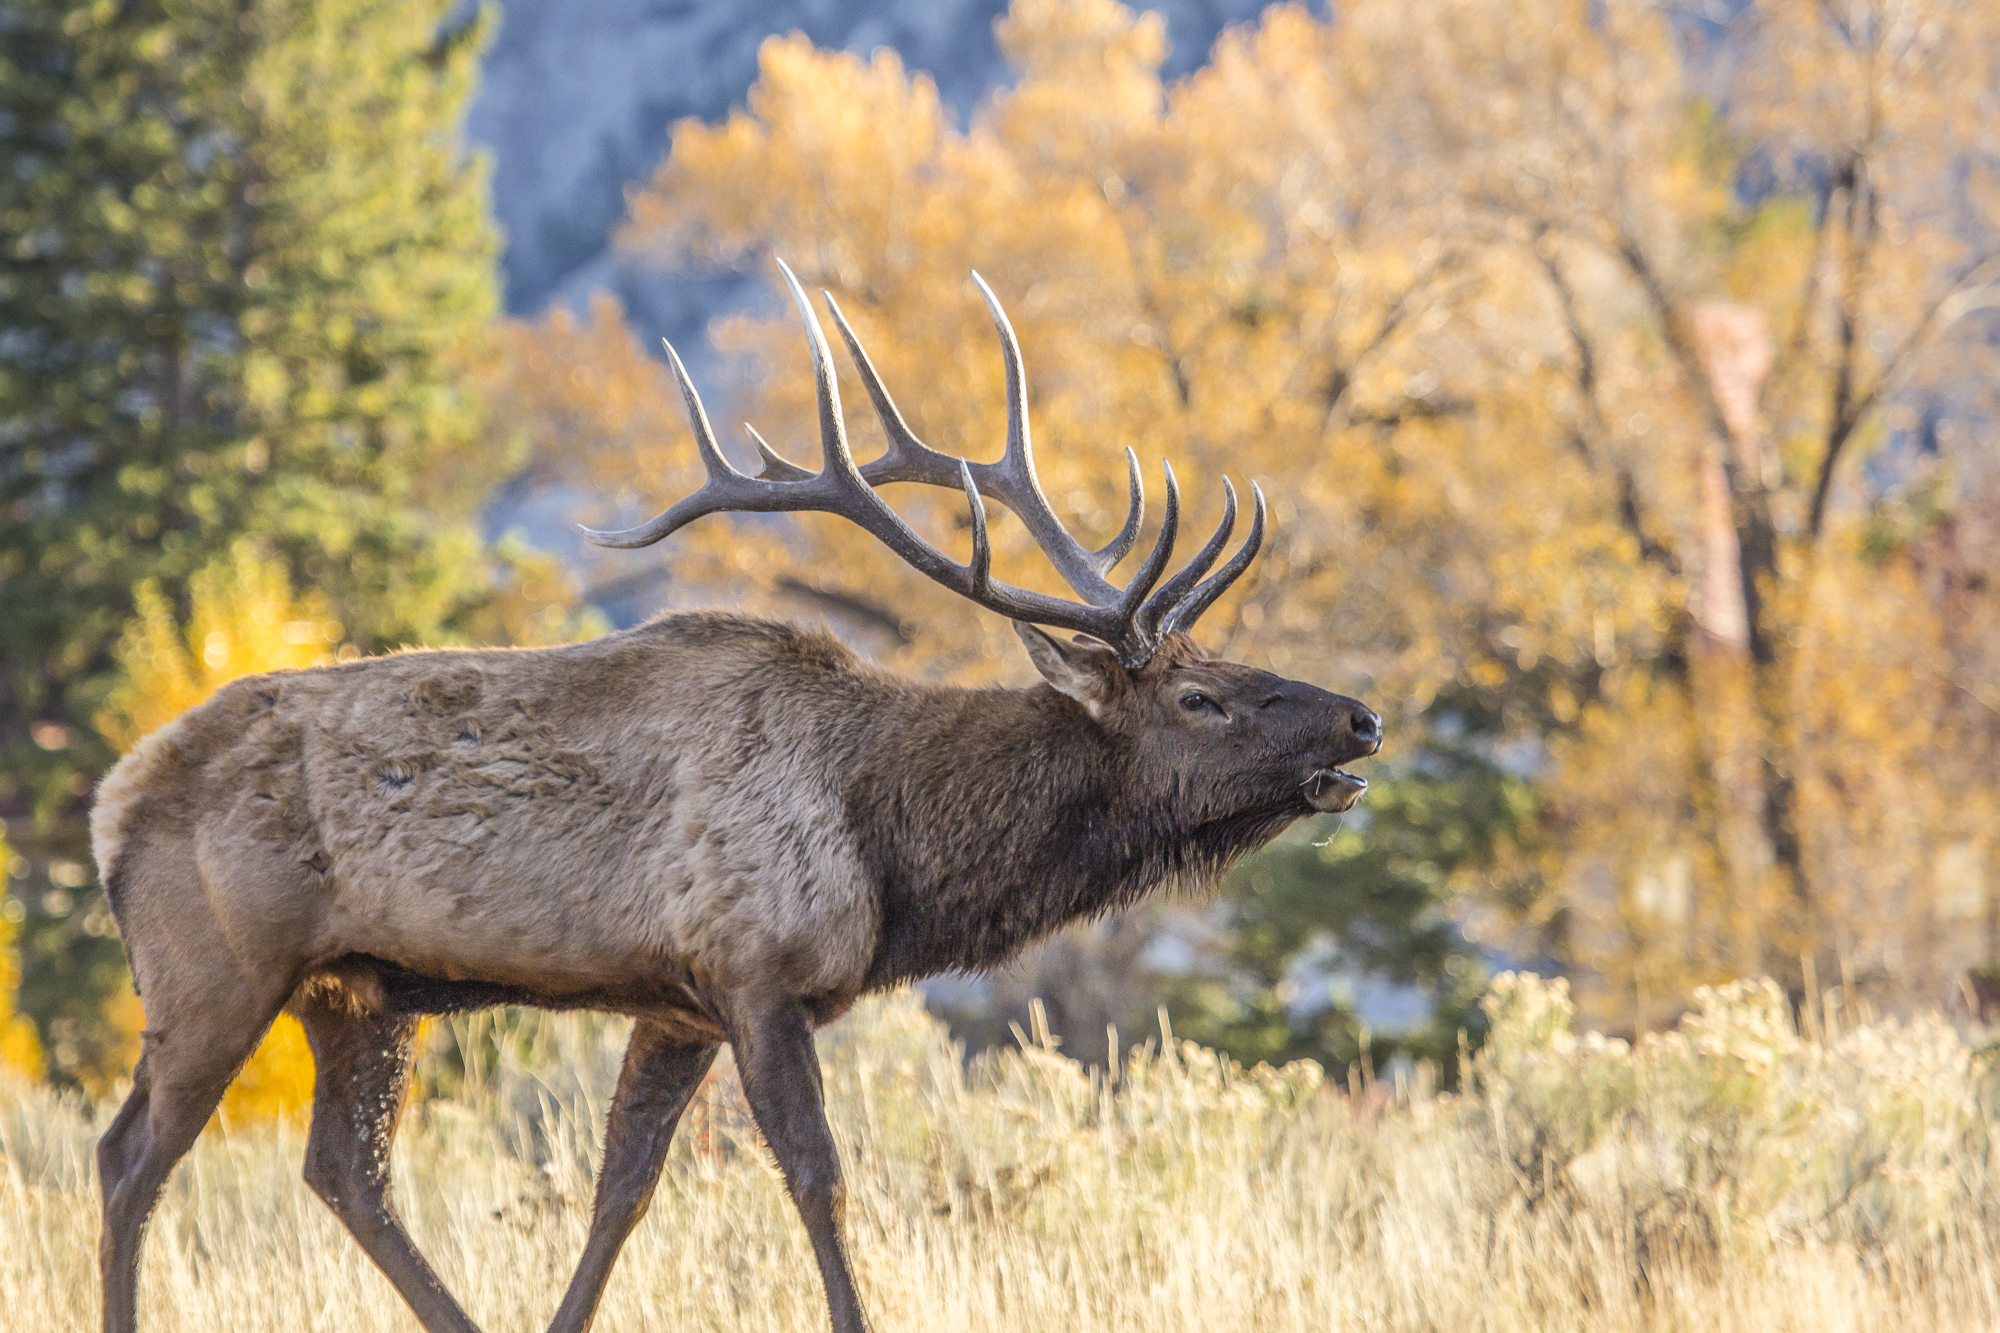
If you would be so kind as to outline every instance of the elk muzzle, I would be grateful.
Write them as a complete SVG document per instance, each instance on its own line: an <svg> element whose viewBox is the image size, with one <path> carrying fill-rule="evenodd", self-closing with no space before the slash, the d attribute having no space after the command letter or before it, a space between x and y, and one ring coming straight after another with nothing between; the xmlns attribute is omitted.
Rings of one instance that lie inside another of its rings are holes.
<svg viewBox="0 0 2000 1333"><path fill-rule="evenodd" d="M1335 729L1339 734L1332 752L1316 763L1302 784L1306 801L1314 810L1322 812L1345 812L1355 805L1368 788L1368 780L1343 770L1336 764L1378 753L1382 743L1381 716L1357 701L1331 695L1339 716Z"/></svg>
<svg viewBox="0 0 2000 1333"><path fill-rule="evenodd" d="M1366 779L1337 768L1328 768L1315 771L1303 784L1307 802L1318 812L1344 812L1350 809L1367 790L1368 784Z"/></svg>

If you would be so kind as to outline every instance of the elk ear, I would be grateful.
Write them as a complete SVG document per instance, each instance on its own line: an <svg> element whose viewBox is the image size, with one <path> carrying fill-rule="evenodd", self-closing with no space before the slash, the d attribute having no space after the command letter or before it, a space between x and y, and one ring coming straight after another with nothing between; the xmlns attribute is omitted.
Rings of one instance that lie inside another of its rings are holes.
<svg viewBox="0 0 2000 1333"><path fill-rule="evenodd" d="M1055 690L1083 704L1094 718L1113 696L1120 667L1116 655L1110 648L1080 638L1064 643L1037 626L1017 620L1012 623L1040 674Z"/></svg>

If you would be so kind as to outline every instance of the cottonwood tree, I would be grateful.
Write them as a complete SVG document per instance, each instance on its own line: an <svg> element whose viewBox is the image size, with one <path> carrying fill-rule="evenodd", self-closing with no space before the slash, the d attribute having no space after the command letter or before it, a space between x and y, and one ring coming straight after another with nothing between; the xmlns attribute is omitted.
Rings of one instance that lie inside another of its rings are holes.
<svg viewBox="0 0 2000 1333"><path fill-rule="evenodd" d="M1438 879L1430 911L1454 897L1468 924L1524 951L1556 950L1600 1023L1656 1022L1693 983L1753 971L1873 980L1883 993L1938 995L1990 929L1993 637L1974 563L1991 530L1991 477L1976 466L1982 408L1952 371L1978 355L1989 204L1977 140L1991 7L1963 8L1889 42L1813 6L1747 9L1727 60L1697 67L1667 14L1648 6L1446 0L1348 5L1331 21L1288 6L1225 36L1203 70L1165 87L1160 24L1103 0L1020 0L998 29L1020 79L955 130L928 82L882 52L868 60L774 38L747 106L720 125L683 124L620 237L628 251L671 266L752 265L777 252L838 298L916 431L938 447L988 458L999 450L1001 377L991 331L964 274L977 267L1007 301L1024 346L1045 488L1083 530L1109 535L1124 501L1095 463L1122 445L1173 460L1198 525L1213 514L1217 473L1246 466L1274 497L1274 544L1261 576L1203 624L1213 646L1379 699L1406 755L1430 736L1531 781L1536 817ZM681 493L695 464L658 370L605 305L510 331L514 384L543 454L639 508ZM974 680L1014 670L1004 628L939 597L831 523L777 539L748 519L684 540L676 571L777 609L834 608L900 662ZM738 381L735 406L795 461L809 461L812 417L795 329L751 315L710 330ZM924 491L903 506L930 538L965 547L964 514L949 497ZM1047 586L1018 525L999 519L994 549L1008 579ZM1927 401L1964 435L1923 441L1892 424ZM863 458L878 440L864 412L852 422Z"/></svg>
<svg viewBox="0 0 2000 1333"><path fill-rule="evenodd" d="M1692 973L1769 971L1800 984L1818 953L1880 975L1912 968L1933 988L1944 978L1911 958L1963 922L1924 919L1942 898L1949 916L1989 911L1965 900L1965 873L1952 861L1990 858L1977 833L1991 785L1977 775L1991 755L1976 701L1921 664L1946 653L1951 573L1923 577L1921 553L1871 544L1869 502L1898 503L1880 485L1853 485L1856 454L1880 453L1898 412L1929 411L1990 424L1991 403L1939 377L1963 365L1981 334L1972 319L2000 299L2000 216L1988 146L1977 135L1991 113L2000 10L1992 6L1774 4L1746 8L1734 36L1719 115L1690 91L1690 78L1663 13L1641 6L1544 5L1523 25L1475 2L1410 7L1404 20L1439 34L1426 43L1421 86L1394 109L1432 174L1432 188L1470 199L1497 237L1514 237L1544 275L1570 344L1570 415L1580 458L1618 473L1626 515L1650 557L1687 580L1671 682L1625 683L1650 726L1602 724L1597 741L1628 759L1574 757L1580 827L1591 825L1610 860L1634 865L1633 787L1652 786L1647 804L1663 815L1625 893L1596 891L1597 903L1623 898L1609 915L1644 918L1664 904L1680 939L1642 960L1649 944L1621 929L1616 972L1671 1005ZM1929 473L1932 489L1961 460L1912 458L1938 443L1918 439L1903 463ZM1625 781L1634 732L1646 732L1656 747ZM1691 881L1705 887L1700 929L1686 922ZM1968 753L1951 739L1971 725L1977 742ZM1693 822L1705 840L1665 826Z"/></svg>

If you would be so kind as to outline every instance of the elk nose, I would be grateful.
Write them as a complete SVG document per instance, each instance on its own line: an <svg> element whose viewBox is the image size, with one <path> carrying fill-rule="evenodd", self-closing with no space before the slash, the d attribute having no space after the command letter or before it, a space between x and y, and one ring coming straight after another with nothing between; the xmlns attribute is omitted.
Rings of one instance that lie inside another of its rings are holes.
<svg viewBox="0 0 2000 1333"><path fill-rule="evenodd" d="M1350 727L1357 739L1379 750L1382 734L1382 726L1380 716L1373 711L1365 708L1357 708L1350 713L1349 720Z"/></svg>

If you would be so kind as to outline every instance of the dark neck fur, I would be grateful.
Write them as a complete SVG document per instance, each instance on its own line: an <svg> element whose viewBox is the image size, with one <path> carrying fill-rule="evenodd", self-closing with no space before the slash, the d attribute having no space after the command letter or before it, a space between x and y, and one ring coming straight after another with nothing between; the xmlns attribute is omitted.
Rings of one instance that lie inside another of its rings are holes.
<svg viewBox="0 0 2000 1333"><path fill-rule="evenodd" d="M920 690L886 703L899 717L874 719L845 791L849 822L882 895L882 928L868 983L871 987L997 964L1065 925L1124 907L1164 884L1206 880L1239 854L1267 841L1294 818L1297 811L1250 811L1200 824L1172 808L1172 781L1148 784L1121 746L1097 726L1077 704L1044 686L1025 690Z"/></svg>

